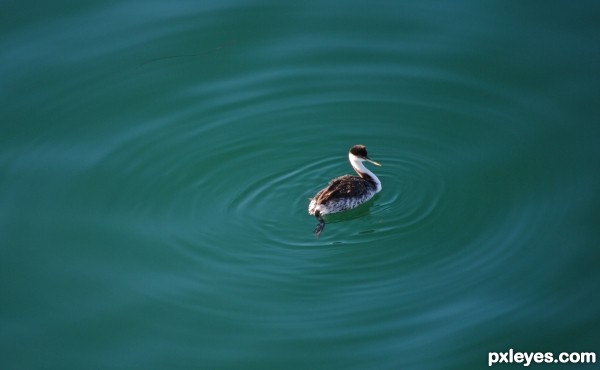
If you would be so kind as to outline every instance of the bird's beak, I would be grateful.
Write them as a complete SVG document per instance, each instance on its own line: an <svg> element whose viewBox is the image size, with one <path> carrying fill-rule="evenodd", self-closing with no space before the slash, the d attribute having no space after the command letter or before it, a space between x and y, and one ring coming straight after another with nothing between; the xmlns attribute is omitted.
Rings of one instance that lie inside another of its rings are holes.
<svg viewBox="0 0 600 370"><path fill-rule="evenodd" d="M377 162L374 161L370 159L366 158L367 161L377 166L383 166Z"/></svg>

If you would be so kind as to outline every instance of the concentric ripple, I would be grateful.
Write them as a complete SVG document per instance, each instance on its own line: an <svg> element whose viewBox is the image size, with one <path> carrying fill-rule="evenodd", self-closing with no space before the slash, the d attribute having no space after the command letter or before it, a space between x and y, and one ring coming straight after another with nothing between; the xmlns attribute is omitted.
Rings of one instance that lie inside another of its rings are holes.
<svg viewBox="0 0 600 370"><path fill-rule="evenodd" d="M537 16L525 21L519 7L388 2L374 6L364 3L242 1L146 3L118 2L46 18L39 24L23 22L1 39L0 68L7 80L3 107L1 220L8 330L6 336L13 362L31 357L21 348L38 347L60 359L83 338L94 339L66 355L82 351L80 367L100 358L105 368L131 363L161 366L175 357L191 361L184 366L272 368L370 368L478 368L483 353L518 346L551 350L584 331L582 350L597 333L590 323L597 322L595 249L597 184L597 130L589 122L595 122L595 51L579 33L556 34L585 19L582 13L570 18ZM307 213L308 200L332 178L352 172L346 152L353 144L366 144L371 157L383 165L374 169L384 189L365 205L331 217L319 239L312 235L316 220ZM41 361L28 367L65 367ZM49 343L48 333L58 333L56 343ZM573 130L577 115L585 125Z"/></svg>

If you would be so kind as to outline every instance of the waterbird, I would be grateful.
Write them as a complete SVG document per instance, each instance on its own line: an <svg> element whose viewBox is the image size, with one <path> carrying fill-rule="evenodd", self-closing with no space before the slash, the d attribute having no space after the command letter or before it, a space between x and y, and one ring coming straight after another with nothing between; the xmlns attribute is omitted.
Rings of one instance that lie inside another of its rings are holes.
<svg viewBox="0 0 600 370"><path fill-rule="evenodd" d="M381 183L377 176L364 166L363 162L366 161L378 166L382 165L370 159L367 154L367 148L363 145L354 145L349 151L348 158L354 170L357 172L358 176L349 175L345 175L332 179L327 186L318 192L310 201L308 208L308 213L316 217L318 222L313 234L318 238L325 226L325 222L322 216L328 214L340 212L354 208L366 202L382 189Z"/></svg>

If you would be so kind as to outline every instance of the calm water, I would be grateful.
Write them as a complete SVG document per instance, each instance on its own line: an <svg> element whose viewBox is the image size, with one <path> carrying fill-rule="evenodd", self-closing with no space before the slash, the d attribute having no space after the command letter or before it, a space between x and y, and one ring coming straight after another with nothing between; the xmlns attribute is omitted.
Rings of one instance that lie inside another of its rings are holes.
<svg viewBox="0 0 600 370"><path fill-rule="evenodd" d="M390 1L377 3L361 1L218 1L114 1L104 4L69 2L11 2L0 6L0 207L1 369L486 369L489 351L594 351L600 354L600 171L600 47L600 5L592 0L528 4L516 1ZM352 172L345 155L350 145L367 144L384 189L366 206L331 219L319 240L312 236L316 220L305 213L309 198L332 177Z"/></svg>

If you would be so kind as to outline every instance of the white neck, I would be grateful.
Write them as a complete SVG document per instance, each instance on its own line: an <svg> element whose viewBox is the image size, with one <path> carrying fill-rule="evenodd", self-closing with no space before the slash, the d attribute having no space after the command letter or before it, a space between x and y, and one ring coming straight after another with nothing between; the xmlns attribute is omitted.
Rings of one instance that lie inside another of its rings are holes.
<svg viewBox="0 0 600 370"><path fill-rule="evenodd" d="M380 192L382 188L381 183L377 176L367 168L364 165L362 159L356 156L349 152L349 160L352 166L357 173L362 177L364 174L369 176L375 182L376 186L376 192Z"/></svg>

